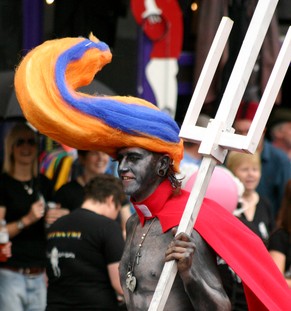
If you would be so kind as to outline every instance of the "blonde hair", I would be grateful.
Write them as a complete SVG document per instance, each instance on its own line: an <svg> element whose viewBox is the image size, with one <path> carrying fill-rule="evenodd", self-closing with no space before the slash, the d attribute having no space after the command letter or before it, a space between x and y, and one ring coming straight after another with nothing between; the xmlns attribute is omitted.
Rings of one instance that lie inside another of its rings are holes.
<svg viewBox="0 0 291 311"><path fill-rule="evenodd" d="M23 132L31 132L34 136L37 141L36 133L26 124L27 123L21 122L16 124L10 129L10 130L6 136L4 142L4 154L3 167L3 171L10 175L13 175L15 166L15 163L13 155L13 147L16 141L20 137ZM36 157L32 165L32 174L35 178L37 176L38 168L37 157Z"/></svg>
<svg viewBox="0 0 291 311"><path fill-rule="evenodd" d="M254 154L250 154L241 152L234 151L230 151L228 154L225 165L226 165L227 168L234 174L234 173L236 169L242 162L246 162L259 165L258 166L261 171L261 162L259 153L255 152Z"/></svg>

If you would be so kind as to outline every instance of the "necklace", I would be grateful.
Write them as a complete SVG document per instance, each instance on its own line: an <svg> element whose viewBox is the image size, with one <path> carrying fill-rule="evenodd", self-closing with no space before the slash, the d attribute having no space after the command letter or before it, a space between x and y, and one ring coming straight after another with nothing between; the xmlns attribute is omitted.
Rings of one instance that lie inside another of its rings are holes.
<svg viewBox="0 0 291 311"><path fill-rule="evenodd" d="M33 179L28 182L22 182L24 190L26 191L28 195L32 195L34 191L33 188Z"/></svg>
<svg viewBox="0 0 291 311"><path fill-rule="evenodd" d="M128 268L126 280L126 286L132 293L135 290L137 282L136 278L134 275L134 270L135 264L138 266L141 255L141 249L146 237L156 218L154 218L148 227L147 231L146 232L142 234L140 243L138 244L138 248L133 259L132 263L130 263L128 264ZM130 244L130 248L131 248L133 237L135 234L138 223L139 222L137 222L133 233L131 237Z"/></svg>

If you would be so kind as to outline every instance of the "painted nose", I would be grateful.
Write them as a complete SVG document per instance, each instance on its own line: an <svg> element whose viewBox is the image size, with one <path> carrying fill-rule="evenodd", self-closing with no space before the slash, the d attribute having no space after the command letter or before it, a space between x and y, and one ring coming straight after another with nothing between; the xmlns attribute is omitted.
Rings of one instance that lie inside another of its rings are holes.
<svg viewBox="0 0 291 311"><path fill-rule="evenodd" d="M129 170L128 166L127 165L126 159L124 159L120 161L118 167L118 171L119 175L122 173L128 172Z"/></svg>

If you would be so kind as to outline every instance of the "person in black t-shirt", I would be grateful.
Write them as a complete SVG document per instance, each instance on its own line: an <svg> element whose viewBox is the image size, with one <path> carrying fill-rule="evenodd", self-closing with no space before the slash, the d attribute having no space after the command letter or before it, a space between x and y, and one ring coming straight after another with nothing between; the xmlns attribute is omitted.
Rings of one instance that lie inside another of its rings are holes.
<svg viewBox="0 0 291 311"><path fill-rule="evenodd" d="M47 264L48 286L47 311L66 310L118 310L117 295L124 295L120 284L118 268L124 246L124 242L121 229L118 223L114 220L117 216L125 196L120 179L110 175L100 174L88 183L84 189L85 193L84 200L81 207L55 221L48 230L47 235L48 242L47 247Z"/></svg>
<svg viewBox="0 0 291 311"><path fill-rule="evenodd" d="M249 154L234 151L230 151L226 162L226 166L242 183L245 188L237 208L234 213L241 221L263 240L263 241L267 246L270 233L274 227L274 216L272 212L272 207L270 201L265 197L259 194L256 190L261 178L261 162L259 153Z"/></svg>
<svg viewBox="0 0 291 311"><path fill-rule="evenodd" d="M261 163L259 153L252 154L248 154L234 151L230 151L226 161L226 166L242 183L244 187L244 191L236 209L233 214L251 230L262 239L263 242L267 245L270 233L273 230L274 222L271 205L269 201L264 197L259 195L256 188L260 181L261 175ZM219 269L221 274L224 286L232 304L232 310L239 311L247 311L248 307L242 282L241 280L227 264L220 258L218 258Z"/></svg>
<svg viewBox="0 0 291 311"><path fill-rule="evenodd" d="M5 218L10 239L12 243L12 255L7 261L0 264L0 309L5 311L44 310L46 302L46 286L44 274L45 270L45 249L46 241L44 223L45 200L51 200L53 188L51 181L43 175L37 173L37 134L25 123L18 123L11 128L5 139L4 173L0 174L0 220Z"/></svg>

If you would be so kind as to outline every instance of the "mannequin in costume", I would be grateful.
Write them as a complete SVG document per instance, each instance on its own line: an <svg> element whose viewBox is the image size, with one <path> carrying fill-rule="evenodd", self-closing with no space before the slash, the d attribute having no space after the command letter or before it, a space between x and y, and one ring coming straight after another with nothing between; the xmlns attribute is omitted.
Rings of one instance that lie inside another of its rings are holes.
<svg viewBox="0 0 291 311"><path fill-rule="evenodd" d="M178 69L178 59L182 50L183 30L183 19L181 10L177 0L131 0L131 6L132 12L138 24L142 27L145 34L152 43L152 48L149 60L145 67L145 74L148 81L155 96L157 106L162 110L166 111L173 117L175 117L178 92L178 84L177 79Z"/></svg>
<svg viewBox="0 0 291 311"><path fill-rule="evenodd" d="M91 36L90 40L82 38L69 38L47 41L27 54L17 69L15 80L16 93L26 118L45 135L77 149L102 150L119 162L119 173L126 191L130 195L137 213L128 220L128 230L137 223L136 232L142 231L145 235L145 240L135 234L127 236L126 247L129 251L122 260L121 269L121 282L126 291L126 302L129 310L145 310L155 289L164 261L173 259L177 261L178 273L172 289L172 306L168 303L165 310L174 310L178 303L186 310L192 309L203 310L212 306L219 310L229 310L230 305L217 274L216 267L211 262L211 252L215 252L224 259L241 278L245 288L249 310L287 310L290 304L290 291L282 275L270 257L264 245L248 228L222 207L212 200L204 199L191 236L182 233L173 239L171 230L178 225L190 193L181 189L175 177L183 154L183 143L179 136L179 127L170 116L148 102L135 97L109 96L90 96L77 91L78 87L91 82L97 72L111 60L111 54L107 45ZM155 241L160 248L148 244L147 237L158 235ZM148 266L141 279L138 273L138 264ZM139 294L145 295L147 290L147 298L140 302ZM177 290L176 286L182 282L185 287ZM136 164L141 162L139 172L135 171ZM204 251L207 259L200 261ZM209 287L215 279L215 286ZM147 170L149 165L154 170ZM131 301L136 292L137 297ZM210 298L205 302L204 297ZM202 279L197 279L198 274Z"/></svg>

